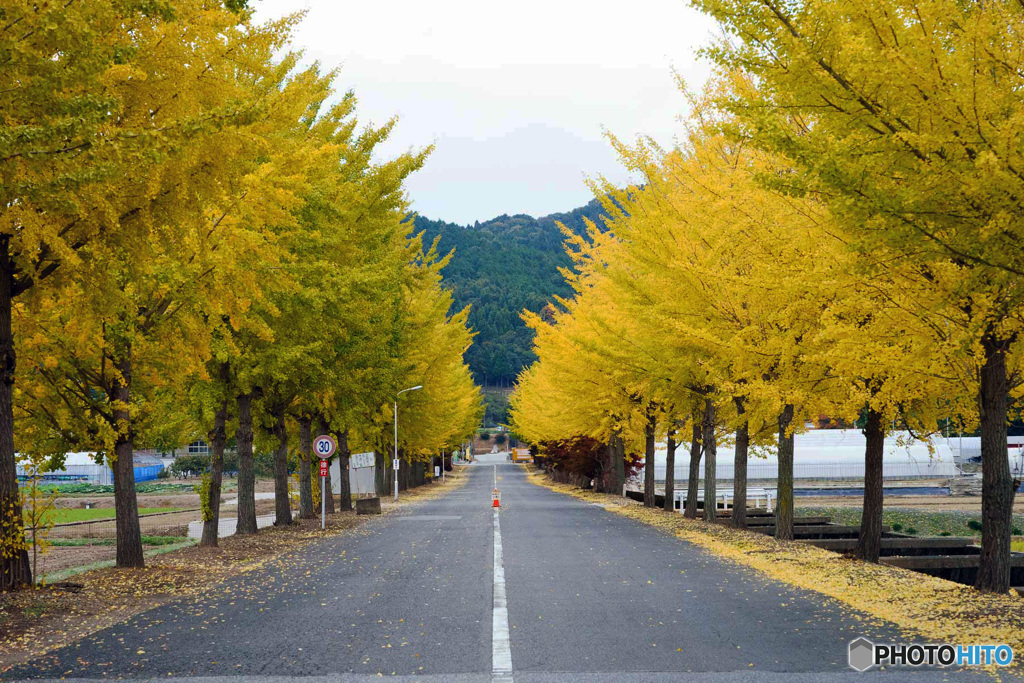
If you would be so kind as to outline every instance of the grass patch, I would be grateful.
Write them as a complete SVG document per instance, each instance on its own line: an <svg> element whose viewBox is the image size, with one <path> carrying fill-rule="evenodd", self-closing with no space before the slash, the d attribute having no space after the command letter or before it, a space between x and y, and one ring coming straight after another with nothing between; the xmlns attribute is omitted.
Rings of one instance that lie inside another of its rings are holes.
<svg viewBox="0 0 1024 683"><path fill-rule="evenodd" d="M1017 552L1024 552L1024 538L1016 540L1011 541L1011 550Z"/></svg>
<svg viewBox="0 0 1024 683"><path fill-rule="evenodd" d="M980 536L979 532L972 528L971 524L980 525L980 514L960 511L926 511L909 508L890 507L883 510L883 523L890 526L896 531L922 536ZM836 524L859 526L863 509L855 507L835 507L799 506L795 509L798 515L831 516ZM1015 514L1013 518L1013 527L1024 528L1024 514Z"/></svg>
<svg viewBox="0 0 1024 683"><path fill-rule="evenodd" d="M46 613L46 608L44 604L33 604L24 608L23 612L25 617L31 619L39 617Z"/></svg>
<svg viewBox="0 0 1024 683"><path fill-rule="evenodd" d="M105 519L113 519L115 516L115 508L109 508L77 509L66 508L59 508L54 511L54 523L59 524L71 522L87 521ZM147 514L165 512L173 512L181 508L139 508L139 514Z"/></svg>
<svg viewBox="0 0 1024 683"><path fill-rule="evenodd" d="M56 547L108 546L116 545L116 538L112 537L103 537L101 538L85 538L63 539L54 539L50 540L50 545ZM157 546L169 545L182 542L184 537L176 536L150 536L142 535L142 545Z"/></svg>

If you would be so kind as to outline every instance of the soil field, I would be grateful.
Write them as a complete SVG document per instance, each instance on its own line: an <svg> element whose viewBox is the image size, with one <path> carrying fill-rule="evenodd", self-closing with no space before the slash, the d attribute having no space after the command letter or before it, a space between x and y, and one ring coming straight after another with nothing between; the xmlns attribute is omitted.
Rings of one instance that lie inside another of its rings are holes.
<svg viewBox="0 0 1024 683"><path fill-rule="evenodd" d="M138 503L140 507L154 508L158 507L167 508L196 509L201 506L198 494L190 490L177 492L143 493L137 494ZM84 494L62 495L56 499L56 507L61 508L84 509L87 503L98 508L113 508L114 495L110 494ZM230 500L238 497L234 479L226 479L222 500ZM255 492L273 492L273 479L261 479L256 481ZM168 483L198 483L198 479L168 480Z"/></svg>

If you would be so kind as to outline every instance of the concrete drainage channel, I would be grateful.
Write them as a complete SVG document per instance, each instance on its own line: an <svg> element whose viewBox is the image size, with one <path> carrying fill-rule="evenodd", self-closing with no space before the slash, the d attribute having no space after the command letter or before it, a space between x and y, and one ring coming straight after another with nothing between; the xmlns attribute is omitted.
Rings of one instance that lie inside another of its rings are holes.
<svg viewBox="0 0 1024 683"><path fill-rule="evenodd" d="M921 537L893 532L889 526L883 526L883 533L880 563L907 569L967 585L974 585L980 564L980 548L973 537ZM794 517L794 540L839 553L852 552L856 546L860 527L834 524L829 517ZM771 535L775 532L774 517L763 511L756 511L752 516L748 511L748 529ZM1011 559L1011 585L1024 587L1024 553L1013 553ZM729 520L727 511L722 517L723 521Z"/></svg>
<svg viewBox="0 0 1024 683"><path fill-rule="evenodd" d="M972 537L922 537L894 532L889 526L883 526L883 533L880 563L903 568L967 585L974 585L980 564L980 547ZM794 540L839 553L851 552L855 548L860 526L834 524L829 516L794 517ZM770 535L775 533L774 514L763 509L747 509L747 530ZM1010 584L1016 587L1024 587L1024 553L1013 552L1010 561ZM731 516L731 510L718 510L715 520L726 524ZM643 500L643 493L629 491L630 499ZM663 507L664 496L658 495L655 502L658 507ZM703 510L703 501L699 501L698 508Z"/></svg>

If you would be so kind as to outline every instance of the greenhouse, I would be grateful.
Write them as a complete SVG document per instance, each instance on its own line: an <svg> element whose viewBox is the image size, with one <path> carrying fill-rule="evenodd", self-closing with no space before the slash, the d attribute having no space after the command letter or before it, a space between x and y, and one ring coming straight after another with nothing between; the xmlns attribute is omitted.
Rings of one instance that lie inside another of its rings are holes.
<svg viewBox="0 0 1024 683"><path fill-rule="evenodd" d="M841 430L812 430L795 436L794 461L794 479L799 480L864 480L865 437L859 429ZM905 431L886 438L883 466L883 477L888 480L910 480L954 477L959 473L950 446L942 436L930 442L916 439ZM775 445L768 447L751 447L747 475L749 481L776 480L778 475L778 463ZM721 481L731 481L734 476L734 436L730 434L718 440L716 478ZM675 461L675 480L686 480L689 466L689 442L677 447ZM665 481L666 447L662 442L656 451L655 462L656 480ZM703 457L699 468L702 479L704 474Z"/></svg>

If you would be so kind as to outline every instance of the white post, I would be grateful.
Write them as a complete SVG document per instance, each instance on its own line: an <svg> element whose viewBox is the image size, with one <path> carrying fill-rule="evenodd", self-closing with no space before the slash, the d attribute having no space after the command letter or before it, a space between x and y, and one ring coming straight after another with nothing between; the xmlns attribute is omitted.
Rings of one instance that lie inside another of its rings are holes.
<svg viewBox="0 0 1024 683"><path fill-rule="evenodd" d="M397 418L397 396L394 405L394 460L393 464L394 476L394 500L398 501L398 469L396 465L398 461L398 444L397 427L398 423Z"/></svg>
<svg viewBox="0 0 1024 683"><path fill-rule="evenodd" d="M325 487L326 477L321 476L321 488L322 510L322 530L325 530L326 526L325 518L326 512L326 496Z"/></svg>
<svg viewBox="0 0 1024 683"><path fill-rule="evenodd" d="M393 463L394 475L394 500L398 501L398 467L400 464L398 458L398 428L397 399L403 393L422 389L421 385L404 389L396 394L394 405L394 459Z"/></svg>
<svg viewBox="0 0 1024 683"><path fill-rule="evenodd" d="M442 461L441 466L442 480L442 484L446 483L445 482L445 452L446 451L442 450Z"/></svg>

